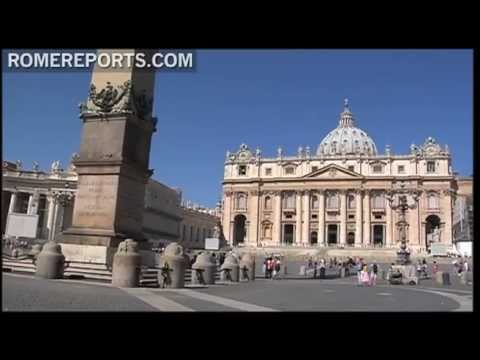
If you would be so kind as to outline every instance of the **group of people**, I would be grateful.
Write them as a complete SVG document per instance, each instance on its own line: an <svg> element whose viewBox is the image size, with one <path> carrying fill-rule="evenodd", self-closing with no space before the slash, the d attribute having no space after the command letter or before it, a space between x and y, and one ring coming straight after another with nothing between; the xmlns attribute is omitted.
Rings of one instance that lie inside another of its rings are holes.
<svg viewBox="0 0 480 360"><path fill-rule="evenodd" d="M469 263L468 258L464 257L462 257L457 260L456 258L452 263L454 272L457 276L461 277L464 272L466 272L470 271L470 267Z"/></svg>
<svg viewBox="0 0 480 360"><path fill-rule="evenodd" d="M377 277L380 270L379 265L374 261L369 265L361 258L357 258L355 262L355 267L357 274L357 286L375 286L377 281Z"/></svg>
<svg viewBox="0 0 480 360"><path fill-rule="evenodd" d="M273 280L278 278L281 270L281 261L279 257L277 256L269 255L264 259L263 266L263 270L266 279L268 278Z"/></svg>

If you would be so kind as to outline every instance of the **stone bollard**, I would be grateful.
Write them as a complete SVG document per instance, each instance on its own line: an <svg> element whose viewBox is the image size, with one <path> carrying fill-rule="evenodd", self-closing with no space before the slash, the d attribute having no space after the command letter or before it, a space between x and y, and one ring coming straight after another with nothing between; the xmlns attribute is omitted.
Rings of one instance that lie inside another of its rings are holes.
<svg viewBox="0 0 480 360"><path fill-rule="evenodd" d="M255 279L255 259L251 254L247 253L242 256L242 257L240 261L240 280L254 281Z"/></svg>
<svg viewBox="0 0 480 360"><path fill-rule="evenodd" d="M435 275L435 279L438 284L443 285L450 285L450 274L447 272L438 271Z"/></svg>
<svg viewBox="0 0 480 360"><path fill-rule="evenodd" d="M39 277L50 279L58 279L63 278L65 263L65 257L62 253L60 245L53 241L48 241L43 247L42 251L38 254L36 262L36 271L35 275Z"/></svg>
<svg viewBox="0 0 480 360"><path fill-rule="evenodd" d="M168 265L168 272L159 272L159 284L161 280L165 282L165 287L170 288L184 288L185 277L186 261L182 246L175 242L170 244L165 248L162 264L163 266ZM163 280L166 279L167 281Z"/></svg>
<svg viewBox="0 0 480 360"><path fill-rule="evenodd" d="M38 256L42 250L42 245L40 244L37 244L33 245L31 250L29 254L31 256L36 260Z"/></svg>
<svg viewBox="0 0 480 360"><path fill-rule="evenodd" d="M222 274L225 278L226 271L229 271L231 277L230 281L237 282L239 281L239 264L237 258L232 255L228 255L225 259L224 262L221 267L222 273ZM223 278L225 279L223 280L229 280L227 279Z"/></svg>
<svg viewBox="0 0 480 360"><path fill-rule="evenodd" d="M200 271L203 278L204 284L215 284L215 277L217 269L216 263L210 253L205 252L197 256L196 262L192 266L192 284L198 284L199 282L196 275L196 271Z"/></svg>
<svg viewBox="0 0 480 360"><path fill-rule="evenodd" d="M138 244L132 239L127 239L120 243L113 259L112 284L114 286L127 288L138 287L140 282L141 266L141 255L138 253L137 248Z"/></svg>

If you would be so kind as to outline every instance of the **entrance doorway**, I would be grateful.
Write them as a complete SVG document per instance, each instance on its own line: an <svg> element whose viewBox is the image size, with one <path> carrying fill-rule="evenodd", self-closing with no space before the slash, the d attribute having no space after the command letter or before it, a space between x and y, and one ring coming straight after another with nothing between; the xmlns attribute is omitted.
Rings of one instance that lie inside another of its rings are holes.
<svg viewBox="0 0 480 360"><path fill-rule="evenodd" d="M311 231L310 240L310 244L315 245L313 244L317 244L318 240L318 235L317 231L313 231L312 233Z"/></svg>
<svg viewBox="0 0 480 360"><path fill-rule="evenodd" d="M440 218L436 215L429 215L426 219L426 237L425 235L426 241L426 248L429 249L430 247L430 243L433 242L437 242L441 240L440 237Z"/></svg>
<svg viewBox="0 0 480 360"><path fill-rule="evenodd" d="M380 247L384 245L384 225L373 225L373 241L374 247L380 246L378 247Z"/></svg>
<svg viewBox="0 0 480 360"><path fill-rule="evenodd" d="M244 243L245 238L246 234L246 226L245 228L246 221L246 217L243 215L236 215L234 219L234 239L233 243L235 247L237 245L240 243Z"/></svg>
<svg viewBox="0 0 480 360"><path fill-rule="evenodd" d="M329 224L327 228L327 237L328 245L333 244L337 244L338 240L338 225L336 224Z"/></svg>
<svg viewBox="0 0 480 360"><path fill-rule="evenodd" d="M348 232L347 235L347 243L349 246L353 246L354 244L355 237L355 233L353 232Z"/></svg>
<svg viewBox="0 0 480 360"><path fill-rule="evenodd" d="M284 235L283 239L285 244L293 244L294 240L294 225L292 224L285 224L284 227Z"/></svg>

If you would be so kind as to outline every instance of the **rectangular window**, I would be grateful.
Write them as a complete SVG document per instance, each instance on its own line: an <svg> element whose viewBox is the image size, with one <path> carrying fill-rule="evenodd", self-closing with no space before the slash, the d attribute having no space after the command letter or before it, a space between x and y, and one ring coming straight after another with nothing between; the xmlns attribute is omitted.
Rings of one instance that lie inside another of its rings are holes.
<svg viewBox="0 0 480 360"><path fill-rule="evenodd" d="M266 168L265 171L265 175L267 176L271 176L272 174L272 169L270 168Z"/></svg>
<svg viewBox="0 0 480 360"><path fill-rule="evenodd" d="M375 215L375 219L377 220L381 220L382 218L382 216L380 215Z"/></svg>
<svg viewBox="0 0 480 360"><path fill-rule="evenodd" d="M241 176L245 176L246 174L246 165L240 165L239 168L239 175Z"/></svg>
<svg viewBox="0 0 480 360"><path fill-rule="evenodd" d="M286 219L291 219L292 217L292 215L286 215L286 217L285 215Z"/></svg>
<svg viewBox="0 0 480 360"><path fill-rule="evenodd" d="M382 165L374 165L373 168L373 173L382 173L383 168Z"/></svg>
<svg viewBox="0 0 480 360"><path fill-rule="evenodd" d="M285 168L285 173L286 175L290 175L294 174L294 168L292 167L289 167Z"/></svg>
<svg viewBox="0 0 480 360"><path fill-rule="evenodd" d="M405 173L405 169L404 165L399 165L398 168L398 173L401 174Z"/></svg>
<svg viewBox="0 0 480 360"><path fill-rule="evenodd" d="M318 215L316 214L312 214L312 219L317 219L318 217Z"/></svg>
<svg viewBox="0 0 480 360"><path fill-rule="evenodd" d="M354 219L354 215L349 215L348 218L350 219Z"/></svg>
<svg viewBox="0 0 480 360"><path fill-rule="evenodd" d="M435 162L433 161L428 161L427 164L427 173L434 173L435 171Z"/></svg>
<svg viewBox="0 0 480 360"><path fill-rule="evenodd" d="M354 171L354 167L355 166L351 165L349 167L348 165L348 170L353 171Z"/></svg>
<svg viewBox="0 0 480 360"><path fill-rule="evenodd" d="M312 172L314 172L318 170L318 167L316 166L312 166Z"/></svg>

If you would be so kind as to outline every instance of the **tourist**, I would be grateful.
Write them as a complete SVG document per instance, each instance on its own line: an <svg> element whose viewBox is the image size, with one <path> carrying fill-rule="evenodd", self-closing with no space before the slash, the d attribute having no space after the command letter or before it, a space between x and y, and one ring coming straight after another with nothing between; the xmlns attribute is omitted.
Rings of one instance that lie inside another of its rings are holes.
<svg viewBox="0 0 480 360"><path fill-rule="evenodd" d="M387 278L386 276L387 280L386 278L387 281L391 279L390 278L393 273L393 267L396 265L393 263L392 262L387 272Z"/></svg>
<svg viewBox="0 0 480 360"><path fill-rule="evenodd" d="M370 276L370 284L375 287L377 278L378 270L378 266L376 262L374 261L371 267L372 268Z"/></svg>
<svg viewBox="0 0 480 360"><path fill-rule="evenodd" d="M434 275L438 272L439 268L439 267L436 261L434 261L433 264L432 268L432 272Z"/></svg>
<svg viewBox="0 0 480 360"><path fill-rule="evenodd" d="M467 259L465 259L464 262L463 270L464 272L468 272L469 270L469 265Z"/></svg>
<svg viewBox="0 0 480 360"><path fill-rule="evenodd" d="M357 275L358 285L361 286L362 282L362 276L361 278L362 272L363 267L361 262L359 260L356 266Z"/></svg>
<svg viewBox="0 0 480 360"><path fill-rule="evenodd" d="M317 267L318 265L316 260L314 263L314 265L313 278L316 279L317 275Z"/></svg>
<svg viewBox="0 0 480 360"><path fill-rule="evenodd" d="M313 265L312 259L311 256L308 260L307 267L307 269L311 269Z"/></svg>
<svg viewBox="0 0 480 360"><path fill-rule="evenodd" d="M370 278L368 270L368 266L366 265L365 264L361 273L361 281L364 286L369 286L370 284Z"/></svg>
<svg viewBox="0 0 480 360"><path fill-rule="evenodd" d="M275 263L275 269L276 275L280 276L279 275L281 270L281 263L280 258L277 257Z"/></svg>

